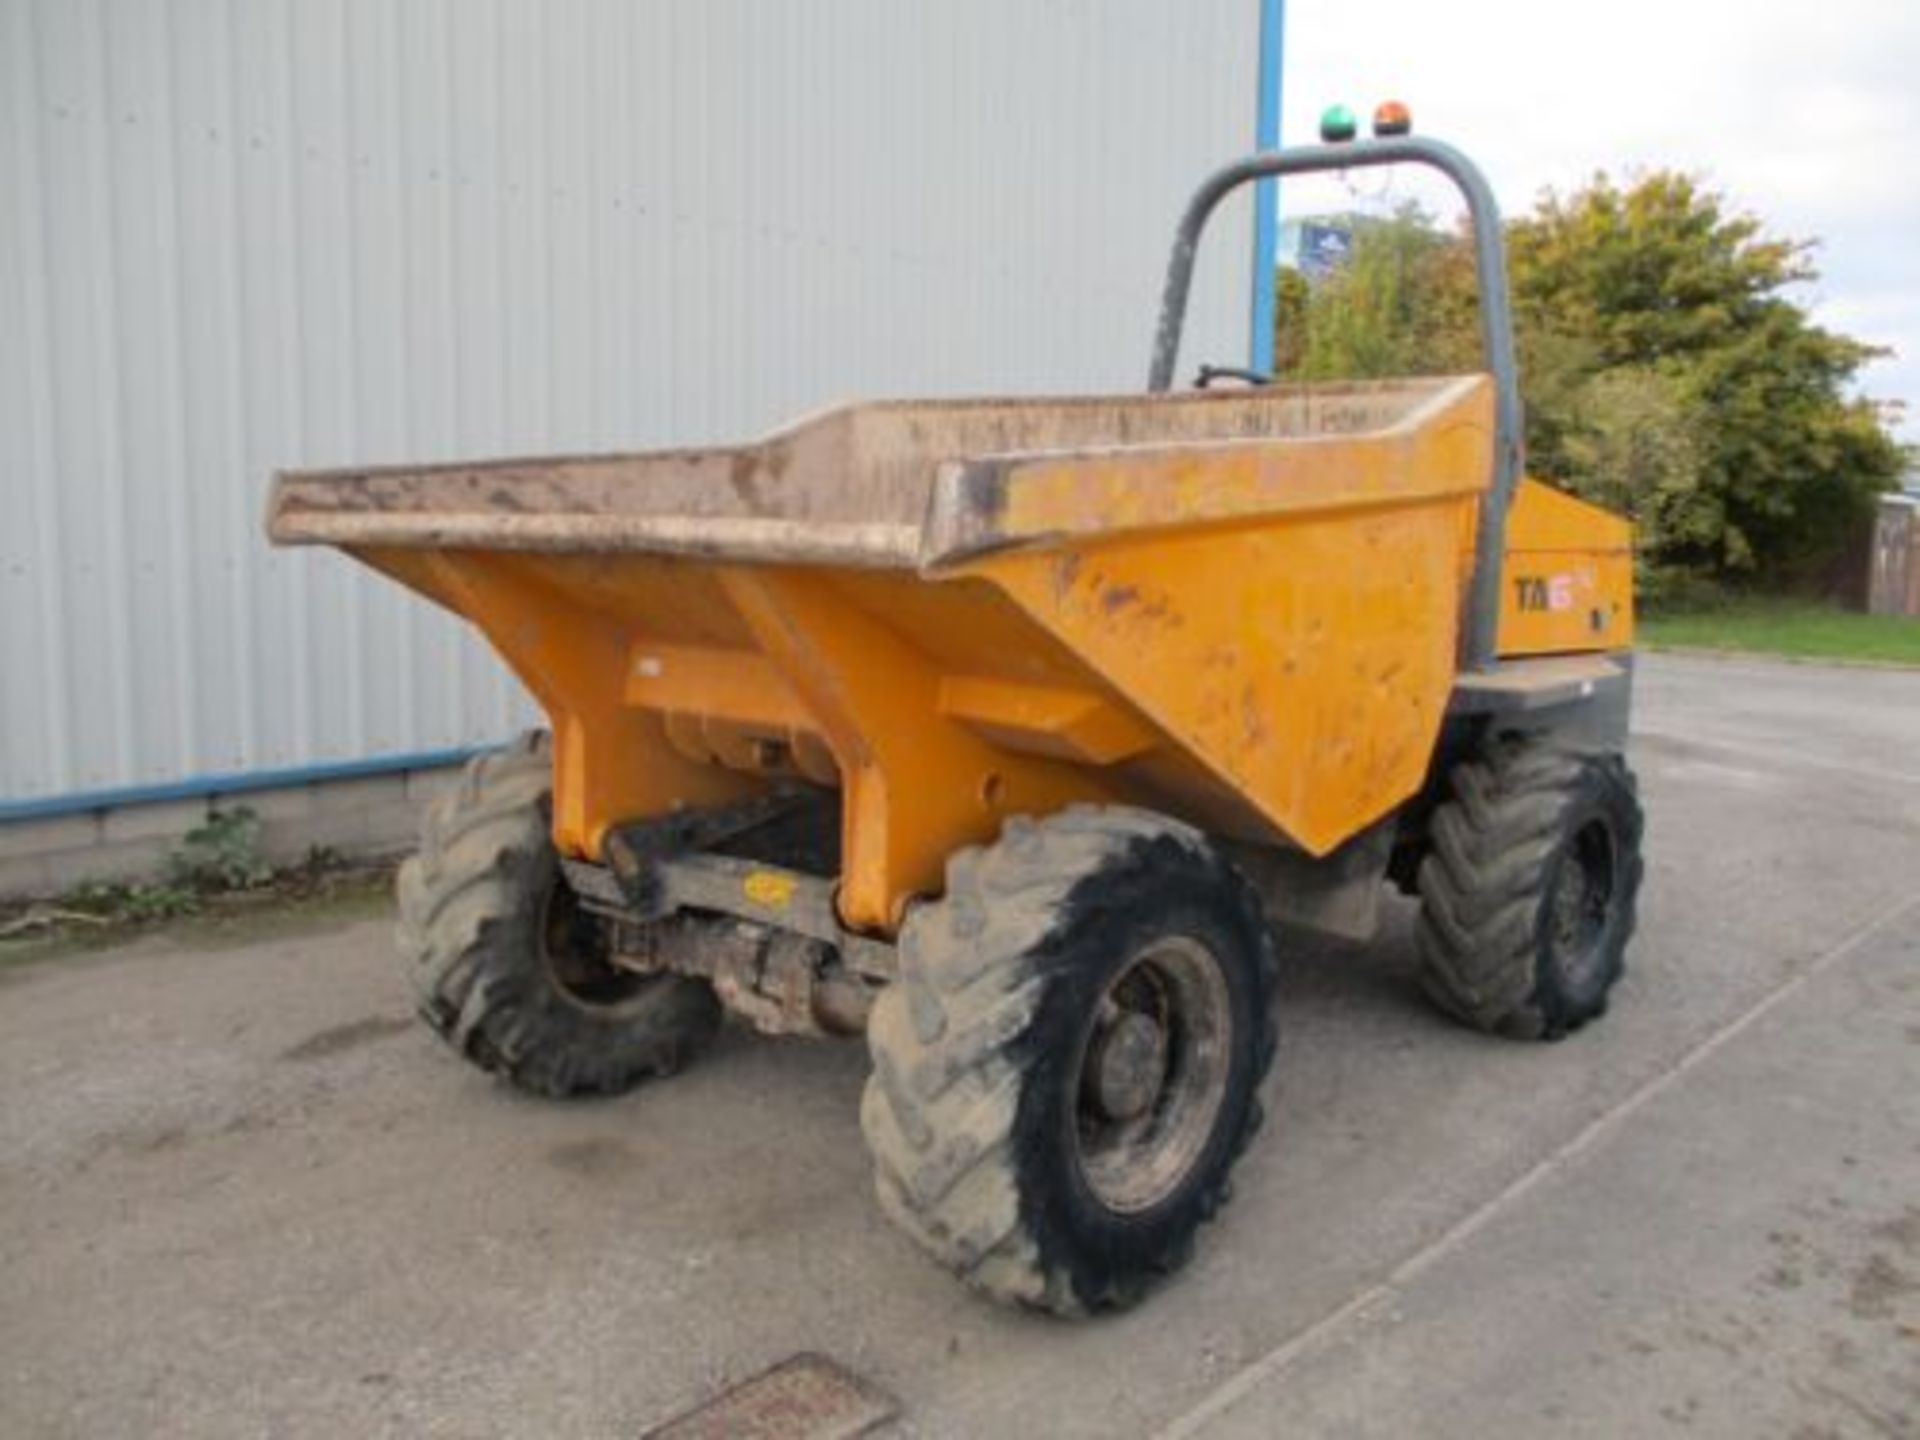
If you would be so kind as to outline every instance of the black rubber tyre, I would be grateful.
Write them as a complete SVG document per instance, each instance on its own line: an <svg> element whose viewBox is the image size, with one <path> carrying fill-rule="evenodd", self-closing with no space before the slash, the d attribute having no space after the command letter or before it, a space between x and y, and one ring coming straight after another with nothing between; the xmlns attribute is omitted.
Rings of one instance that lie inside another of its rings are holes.
<svg viewBox="0 0 1920 1440"><path fill-rule="evenodd" d="M945 898L913 908L900 935L900 979L877 998L868 1029L874 1066L861 1109L882 1209L925 1251L992 1298L1071 1315L1126 1306L1190 1257L1195 1231L1228 1197L1228 1172L1262 1117L1256 1093L1273 1057L1274 944L1251 886L1196 830L1143 811L1079 806L1044 820L1012 819L997 844L963 851L949 860ZM1088 1074L1142 1079L1122 1120L1089 1108ZM1110 1071L1104 1068L1121 1032L1158 1038Z"/></svg>
<svg viewBox="0 0 1920 1440"><path fill-rule="evenodd" d="M606 961L600 925L578 909L559 869L549 830L551 766L544 735L530 735L508 748L479 756L469 764L458 785L430 809L420 851L402 865L398 877L399 945L415 987L420 1015L458 1054L525 1090L549 1097L619 1093L646 1076L671 1074L713 1037L720 1019L720 1004L706 983L670 975L644 976L620 970Z"/></svg>
<svg viewBox="0 0 1920 1440"><path fill-rule="evenodd" d="M1606 1012L1610 990L1622 975L1642 876L1643 818L1633 778L1622 756L1573 753L1536 742L1504 740L1452 770L1450 799L1435 810L1430 827L1430 851L1418 871L1421 908L1416 931L1424 990L1443 1010L1479 1030L1518 1039L1558 1039Z"/></svg>

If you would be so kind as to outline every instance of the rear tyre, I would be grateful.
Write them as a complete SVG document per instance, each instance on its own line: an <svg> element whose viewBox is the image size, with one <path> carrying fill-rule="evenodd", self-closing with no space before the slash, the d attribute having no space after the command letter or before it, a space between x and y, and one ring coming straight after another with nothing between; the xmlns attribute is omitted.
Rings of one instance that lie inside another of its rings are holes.
<svg viewBox="0 0 1920 1440"><path fill-rule="evenodd" d="M1479 1030L1514 1038L1557 1040L1606 1011L1610 990L1622 975L1642 876L1643 817L1632 775L1622 756L1573 754L1538 742L1504 740L1451 772L1452 798L1435 809L1430 828L1430 851L1418 871L1421 908L1417 929L1423 988L1441 1009Z"/></svg>
<svg viewBox="0 0 1920 1440"><path fill-rule="evenodd" d="M708 984L674 975L638 975L611 964L601 923L582 910L562 874L550 837L551 764L544 736L530 735L507 749L478 756L429 813L420 851L402 865L398 876L399 942L424 1021L462 1057L525 1090L549 1097L619 1093L646 1076L671 1074L713 1037L721 1009Z"/></svg>
<svg viewBox="0 0 1920 1440"><path fill-rule="evenodd" d="M1261 1118L1256 1092L1273 1056L1274 945L1252 888L1197 831L1139 810L1077 807L1042 821L1012 820L998 844L959 852L948 864L946 897L914 908L900 934L900 978L877 998L868 1029L874 1067L861 1108L882 1208L923 1250L992 1298L1071 1315L1128 1306L1189 1258L1196 1230L1228 1197L1228 1173Z"/></svg>

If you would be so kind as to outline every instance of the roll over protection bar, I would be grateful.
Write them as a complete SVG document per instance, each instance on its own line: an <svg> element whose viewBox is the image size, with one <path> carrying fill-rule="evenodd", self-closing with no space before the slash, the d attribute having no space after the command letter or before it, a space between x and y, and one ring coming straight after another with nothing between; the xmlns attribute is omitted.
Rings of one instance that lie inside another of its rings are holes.
<svg viewBox="0 0 1920 1440"><path fill-rule="evenodd" d="M1507 515L1522 468L1523 423L1501 221L1494 195L1482 171L1458 149L1436 140L1409 136L1300 147L1253 154L1227 165L1206 179L1191 198L1175 233L1154 340L1147 390L1161 394L1172 387L1200 238L1211 215L1227 194L1247 182L1281 176L1415 163L1438 171L1453 181L1466 202L1472 224L1484 357L1496 387L1496 431L1492 477L1481 503L1473 572L1462 635L1461 668L1483 672L1496 666L1500 582Z"/></svg>

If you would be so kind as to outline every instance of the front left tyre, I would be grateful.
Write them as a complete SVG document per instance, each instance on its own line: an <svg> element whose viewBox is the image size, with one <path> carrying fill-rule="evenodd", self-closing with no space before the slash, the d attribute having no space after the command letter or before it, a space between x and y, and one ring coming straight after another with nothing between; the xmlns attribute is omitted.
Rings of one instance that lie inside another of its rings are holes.
<svg viewBox="0 0 1920 1440"><path fill-rule="evenodd" d="M1197 1229L1227 1199L1229 1172L1261 1119L1257 1091L1273 1057L1274 944L1252 887L1197 830L1138 809L1076 807L1042 820L1013 819L997 843L960 852L949 861L945 896L912 909L900 935L900 978L877 998L868 1030L873 1069L861 1109L883 1211L924 1251L991 1298L1069 1315L1126 1307L1189 1259Z"/></svg>

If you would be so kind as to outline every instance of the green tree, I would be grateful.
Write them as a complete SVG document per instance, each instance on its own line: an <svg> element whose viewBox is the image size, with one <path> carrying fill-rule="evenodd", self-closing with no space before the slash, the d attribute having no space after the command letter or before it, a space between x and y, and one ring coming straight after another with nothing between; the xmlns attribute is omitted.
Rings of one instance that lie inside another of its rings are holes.
<svg viewBox="0 0 1920 1440"><path fill-rule="evenodd" d="M1311 287L1299 270L1283 267L1275 269L1275 372L1281 375L1298 375L1304 362L1312 296Z"/></svg>
<svg viewBox="0 0 1920 1440"><path fill-rule="evenodd" d="M1808 580L1861 526L1874 494L1894 482L1904 459L1873 404L1849 397L1849 386L1875 349L1816 326L1790 292L1814 276L1810 244L1770 238L1752 216L1730 213L1723 199L1687 176L1660 171L1624 188L1602 175L1571 196L1549 195L1507 231L1531 471L1633 516L1652 575L1680 571L1720 578L1747 576L1787 584ZM1283 372L1299 378L1453 373L1478 367L1479 348L1471 250L1465 235L1440 232L1418 211L1404 210L1391 219L1359 226L1350 266L1312 289L1293 317L1303 332L1283 354Z"/></svg>
<svg viewBox="0 0 1920 1440"><path fill-rule="evenodd" d="M1708 428L1701 406L1684 385L1657 368L1625 365L1591 372L1570 390L1558 415L1561 463L1582 496L1631 517L1636 524L1642 594L1655 601L1665 596L1692 567L1676 563L1673 556L1711 551L1728 529L1724 505L1705 482Z"/></svg>
<svg viewBox="0 0 1920 1440"><path fill-rule="evenodd" d="M1622 397L1617 386L1595 391L1602 378L1637 371L1640 400L1652 384L1666 393L1660 410L1688 440L1667 450L1674 472L1645 496L1661 496L1656 514L1635 510L1656 561L1724 576L1754 574L1785 583L1807 580L1861 527L1875 494L1895 481L1903 458L1873 406L1846 393L1858 370L1879 351L1816 326L1790 290L1816 277L1809 243L1769 237L1755 216L1730 212L1723 198L1686 175L1658 171L1624 188L1602 174L1572 196L1546 195L1533 213L1508 227L1518 325L1531 337L1572 337L1589 348L1590 366L1566 406L1548 402L1529 429L1530 460L1543 473L1566 475L1575 489L1607 491L1610 481L1591 467L1613 452L1596 435L1606 400Z"/></svg>
<svg viewBox="0 0 1920 1440"><path fill-rule="evenodd" d="M1300 334L1276 350L1282 372L1308 379L1374 378L1473 369L1478 350L1471 256L1454 238L1437 231L1424 213L1409 204L1388 219L1354 221L1355 240L1347 263L1307 291Z"/></svg>

